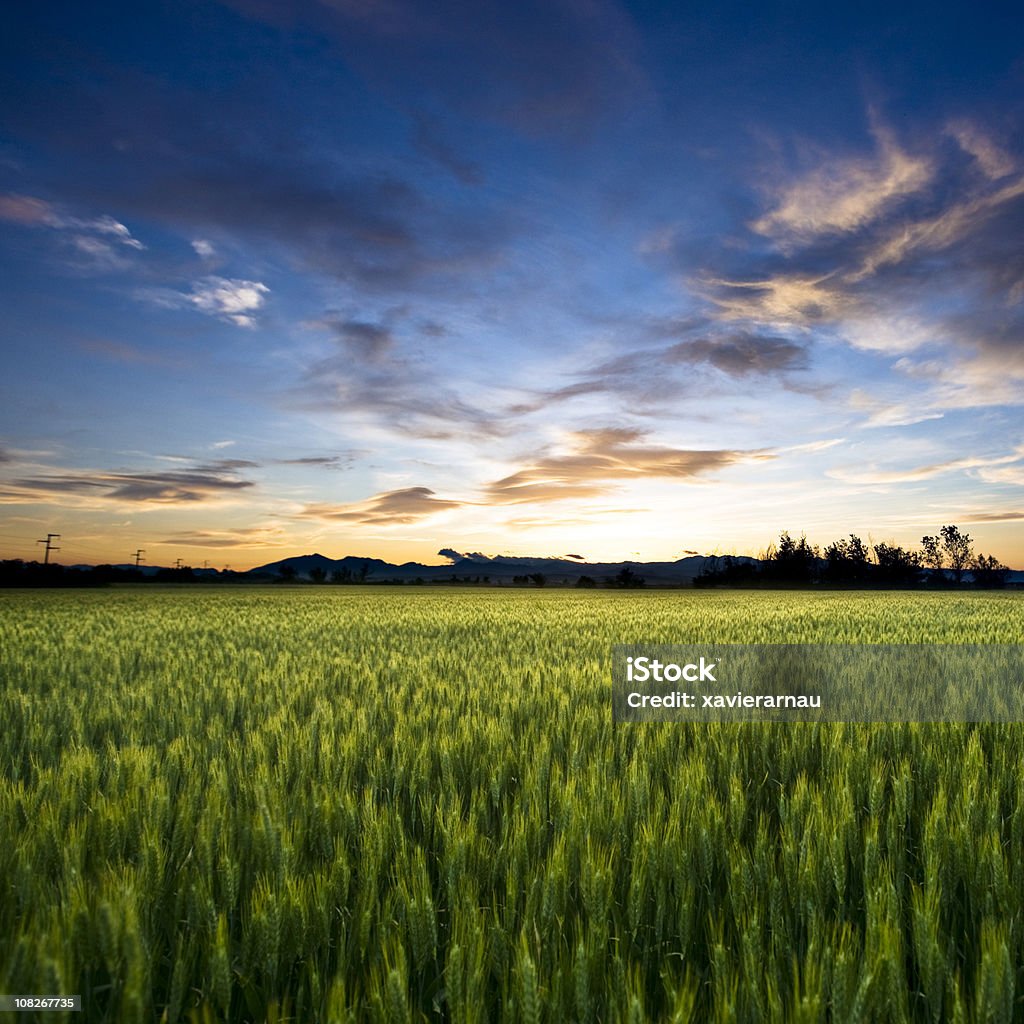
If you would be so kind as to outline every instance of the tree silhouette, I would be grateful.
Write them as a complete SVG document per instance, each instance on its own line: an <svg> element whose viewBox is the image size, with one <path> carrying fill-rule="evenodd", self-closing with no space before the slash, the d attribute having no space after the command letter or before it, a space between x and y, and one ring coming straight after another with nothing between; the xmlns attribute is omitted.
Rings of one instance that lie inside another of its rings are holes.
<svg viewBox="0 0 1024 1024"><path fill-rule="evenodd" d="M1000 588L1006 585L1009 569L993 556L978 555L971 564L970 569L975 584L981 587L987 587Z"/></svg>
<svg viewBox="0 0 1024 1024"><path fill-rule="evenodd" d="M920 572L920 556L918 552L897 546L880 543L873 546L877 565L877 576L880 582L901 585L912 585L919 582Z"/></svg>
<svg viewBox="0 0 1024 1024"><path fill-rule="evenodd" d="M937 573L943 569L944 563L944 554L940 537L931 535L922 536L922 563Z"/></svg>
<svg viewBox="0 0 1024 1024"><path fill-rule="evenodd" d="M827 561L825 569L825 578L832 582L843 583L859 583L865 580L869 572L869 549L856 534L850 534L849 540L841 539L833 542L825 548L824 556Z"/></svg>
<svg viewBox="0 0 1024 1024"><path fill-rule="evenodd" d="M797 541L792 538L788 531L783 531L780 535L778 546L773 550L769 547L767 568L770 576L780 581L803 583L811 582L814 577L819 554L817 547L809 545L804 534Z"/></svg>
<svg viewBox="0 0 1024 1024"><path fill-rule="evenodd" d="M948 560L958 586L962 581L963 573L971 564L973 554L971 538L965 533L961 533L958 527L954 525L943 525L940 530L943 550Z"/></svg>
<svg viewBox="0 0 1024 1024"><path fill-rule="evenodd" d="M645 580L637 574L628 565L623 567L612 579L612 584L617 587L630 589L643 587L645 584Z"/></svg>

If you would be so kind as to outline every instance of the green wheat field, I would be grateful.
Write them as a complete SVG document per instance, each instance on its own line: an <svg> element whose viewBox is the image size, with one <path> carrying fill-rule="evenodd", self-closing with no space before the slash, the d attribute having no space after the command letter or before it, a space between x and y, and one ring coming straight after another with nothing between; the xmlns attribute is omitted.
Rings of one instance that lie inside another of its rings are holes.
<svg viewBox="0 0 1024 1024"><path fill-rule="evenodd" d="M1024 600L1015 594L517 591L355 587L219 588L0 593L0 993L81 994L83 1014L46 1014L47 1021L490 1022L1024 1021L1024 725L612 724L610 668L612 644L709 642L1024 643Z"/></svg>

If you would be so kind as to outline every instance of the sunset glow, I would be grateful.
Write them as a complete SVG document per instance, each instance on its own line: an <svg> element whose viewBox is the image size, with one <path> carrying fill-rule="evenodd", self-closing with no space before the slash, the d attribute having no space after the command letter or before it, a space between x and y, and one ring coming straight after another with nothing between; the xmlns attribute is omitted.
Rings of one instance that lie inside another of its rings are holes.
<svg viewBox="0 0 1024 1024"><path fill-rule="evenodd" d="M0 379L0 557L33 559L46 532L60 533L62 563L126 562L141 548L148 563L247 567L310 551L440 563L439 550L662 561L694 553L758 553L784 528L822 544L848 533L912 546L947 522L969 531L978 549L1024 569L1024 150L1018 36L992 15L884 10L884 27L867 11L729 6L685 16L627 4L229 2L154 6L98 18L89 6L20 5L7 13L0 94L0 250L4 371Z"/></svg>

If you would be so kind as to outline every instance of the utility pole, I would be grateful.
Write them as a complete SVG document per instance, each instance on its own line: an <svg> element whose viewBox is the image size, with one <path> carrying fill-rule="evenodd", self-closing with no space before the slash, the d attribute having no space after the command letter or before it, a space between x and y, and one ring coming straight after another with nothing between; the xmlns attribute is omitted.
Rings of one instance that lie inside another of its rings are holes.
<svg viewBox="0 0 1024 1024"><path fill-rule="evenodd" d="M180 557L176 559L175 564L175 568L177 569L181 569L182 567L182 560Z"/></svg>
<svg viewBox="0 0 1024 1024"><path fill-rule="evenodd" d="M45 544L44 564L48 564L51 551L57 551L61 550L51 542L55 539L60 539L62 535L49 533L48 532L46 540L37 540L37 544Z"/></svg>
<svg viewBox="0 0 1024 1024"><path fill-rule="evenodd" d="M135 566L138 570L141 561L143 561L144 549L138 549L133 556L135 560Z"/></svg>

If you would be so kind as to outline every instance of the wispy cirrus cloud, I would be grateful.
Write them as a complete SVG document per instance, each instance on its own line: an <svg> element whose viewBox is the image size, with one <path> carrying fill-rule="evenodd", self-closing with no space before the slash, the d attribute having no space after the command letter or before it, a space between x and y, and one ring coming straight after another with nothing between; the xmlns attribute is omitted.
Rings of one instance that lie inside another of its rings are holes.
<svg viewBox="0 0 1024 1024"><path fill-rule="evenodd" d="M1001 465L997 462L991 463L978 470L978 477L986 483L995 484L1003 484L1020 487L1024 487L1024 456L1018 455L1018 461L1011 465Z"/></svg>
<svg viewBox="0 0 1024 1024"><path fill-rule="evenodd" d="M51 202L32 196L13 193L0 195L0 220L28 227L47 228L70 233L70 243L77 252L100 264L122 265L114 246L140 251L145 249L143 243L133 235L126 225L109 215L88 218L70 215Z"/></svg>
<svg viewBox="0 0 1024 1024"><path fill-rule="evenodd" d="M105 236L129 248L140 250L146 248L124 224L109 215L90 218L84 218L63 213L55 204L37 197L9 193L0 196L0 220L35 227L45 227L63 230L71 230Z"/></svg>
<svg viewBox="0 0 1024 1024"><path fill-rule="evenodd" d="M659 403L699 390L706 395L708 387L722 381L743 384L748 378L773 377L785 387L790 386L793 374L807 370L810 363L809 349L804 341L766 332L716 329L704 321L665 324L662 328L683 339L668 345L654 346L643 344L619 355L578 371L567 384L538 391L531 398L513 404L509 411L514 414L524 414L576 398L601 394L643 398L646 403ZM652 327L642 322L636 326L644 333Z"/></svg>
<svg viewBox="0 0 1024 1024"><path fill-rule="evenodd" d="M829 159L826 163L782 187L774 208L751 224L752 229L759 234L770 236L785 246L804 244L824 234L848 232L859 229L879 218L893 203L921 190L932 180L934 173L932 162L927 156L909 153L899 145L892 131L875 119L872 132L876 145L875 153L867 156L856 155Z"/></svg>
<svg viewBox="0 0 1024 1024"><path fill-rule="evenodd" d="M58 226L52 222L56 215L53 206L45 200L30 196L11 193L0 195L0 219L12 223L36 227Z"/></svg>
<svg viewBox="0 0 1024 1024"><path fill-rule="evenodd" d="M984 173L993 181L1011 174L1016 168L1016 162L1010 153L988 135L976 124L966 119L960 118L949 122L946 127L946 133L956 140L960 147L974 158Z"/></svg>
<svg viewBox="0 0 1024 1024"><path fill-rule="evenodd" d="M844 443L846 438L828 438L789 446L778 449L780 454L797 453L803 453L810 454L834 448Z"/></svg>
<svg viewBox="0 0 1024 1024"><path fill-rule="evenodd" d="M914 257L920 257L950 249L968 235L985 227L985 222L1003 207L1024 195L1024 177L1015 177L999 188L970 196L959 202L950 203L934 215L906 220L883 232L867 247L860 266L844 276L846 281L853 284L868 278L889 265L898 265Z"/></svg>
<svg viewBox="0 0 1024 1024"><path fill-rule="evenodd" d="M467 430L493 438L508 428L497 410L491 410L452 388L437 360L423 353L402 348L394 324L328 313L322 319L307 322L306 327L329 332L334 349L307 363L297 384L284 396L287 402L300 408L336 414L373 423L387 431L421 439L449 440L463 436Z"/></svg>
<svg viewBox="0 0 1024 1024"><path fill-rule="evenodd" d="M874 466L861 469L841 467L827 471L827 475L847 483L864 484L883 484L925 481L948 473L978 470L978 475L986 480L998 480L998 474L1007 470L993 470L992 467L1005 467L1020 463L1024 456L1024 450L1018 450L1012 454L986 457L971 456L941 462L890 470L880 469ZM1011 473L1024 471L1024 467L1015 466Z"/></svg>
<svg viewBox="0 0 1024 1024"><path fill-rule="evenodd" d="M712 318L759 332L807 332L894 360L885 382L898 399L869 394L859 385L850 392L850 407L869 412L865 426L894 426L938 418L951 409L1024 403L1024 253L1017 242L1024 227L1024 179L1019 162L973 122L959 121L911 153L876 118L874 154L832 160L782 186L776 204L749 224L761 241L716 252L691 280L694 289L710 303Z"/></svg>
<svg viewBox="0 0 1024 1024"><path fill-rule="evenodd" d="M865 428L885 428L909 426L931 420L942 419L945 414L942 410L935 408L930 401L899 400L872 393L862 388L855 388L848 395L847 404L854 411L864 416L861 426Z"/></svg>
<svg viewBox="0 0 1024 1024"><path fill-rule="evenodd" d="M713 303L719 316L726 321L746 321L755 329L774 329L800 328L837 321L853 312L853 302L833 284L834 271L816 272L777 270L766 276L759 276L756 271L761 269L753 266L754 276L742 279L705 275L694 282L694 289Z"/></svg>

